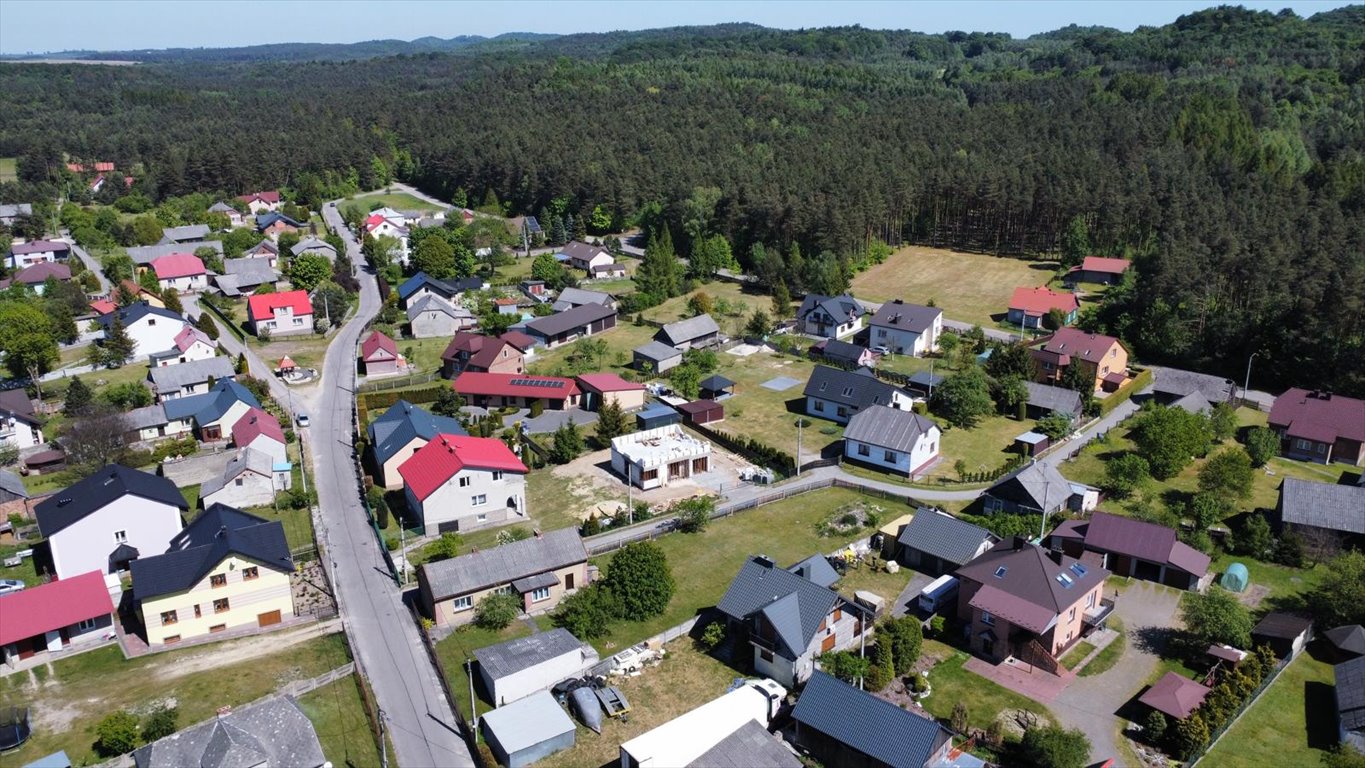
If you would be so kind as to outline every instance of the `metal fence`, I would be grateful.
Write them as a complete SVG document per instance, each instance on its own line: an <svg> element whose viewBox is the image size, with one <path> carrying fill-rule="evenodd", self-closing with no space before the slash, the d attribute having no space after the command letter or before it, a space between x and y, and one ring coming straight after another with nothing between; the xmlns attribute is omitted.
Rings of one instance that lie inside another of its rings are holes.
<svg viewBox="0 0 1365 768"><path fill-rule="evenodd" d="M354 673L356 663L351 662L311 679L291 682L279 689L279 693L291 696L297 697L344 678Z"/></svg>
<svg viewBox="0 0 1365 768"><path fill-rule="evenodd" d="M1224 725L1212 732L1208 741L1190 758L1186 762L1192 768L1214 747L1219 740L1259 698L1264 691L1270 686L1279 675L1292 661L1294 656L1280 660L1270 674L1266 675L1256 689L1242 704L1234 715L1228 719Z"/></svg>
<svg viewBox="0 0 1365 768"><path fill-rule="evenodd" d="M440 378L440 371L431 371L423 374L411 374L405 377L366 382L359 387L359 393L369 393L396 390L428 383Z"/></svg>

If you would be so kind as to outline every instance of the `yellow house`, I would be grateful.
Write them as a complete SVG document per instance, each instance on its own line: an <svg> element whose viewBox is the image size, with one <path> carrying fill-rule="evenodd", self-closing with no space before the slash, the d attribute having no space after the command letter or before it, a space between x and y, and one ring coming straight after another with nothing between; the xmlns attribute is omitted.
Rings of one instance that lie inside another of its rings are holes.
<svg viewBox="0 0 1365 768"><path fill-rule="evenodd" d="M222 504L214 504L172 540L170 549L164 554L134 560L131 566L134 602L141 617L149 646L156 647L233 629L267 627L295 617L290 577L294 569L281 522L268 521Z"/></svg>

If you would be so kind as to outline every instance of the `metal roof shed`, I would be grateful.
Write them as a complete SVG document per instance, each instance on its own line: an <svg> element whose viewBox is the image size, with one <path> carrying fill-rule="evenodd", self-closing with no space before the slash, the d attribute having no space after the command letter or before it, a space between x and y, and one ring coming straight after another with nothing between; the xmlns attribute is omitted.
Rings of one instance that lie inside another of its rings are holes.
<svg viewBox="0 0 1365 768"><path fill-rule="evenodd" d="M724 410L722 405L712 400L697 400L677 406L679 410L683 412L688 423L696 425L719 421L724 419Z"/></svg>
<svg viewBox="0 0 1365 768"><path fill-rule="evenodd" d="M643 431L665 426L680 423L681 415L676 410L664 403L655 403L636 413L637 431Z"/></svg>
<svg viewBox="0 0 1365 768"><path fill-rule="evenodd" d="M523 768L559 751L574 747L576 732L574 724L548 691L537 694L498 708L482 716L482 726L488 745L499 763L507 768Z"/></svg>

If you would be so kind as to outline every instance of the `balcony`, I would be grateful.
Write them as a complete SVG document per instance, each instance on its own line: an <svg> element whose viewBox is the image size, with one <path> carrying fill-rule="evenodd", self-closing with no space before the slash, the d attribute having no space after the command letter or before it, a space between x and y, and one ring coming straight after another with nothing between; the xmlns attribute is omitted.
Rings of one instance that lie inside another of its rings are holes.
<svg viewBox="0 0 1365 768"><path fill-rule="evenodd" d="M1115 604L1112 599L1102 599L1099 604L1090 608L1086 609L1083 615L1083 625L1090 627L1102 627L1103 624L1114 610Z"/></svg>

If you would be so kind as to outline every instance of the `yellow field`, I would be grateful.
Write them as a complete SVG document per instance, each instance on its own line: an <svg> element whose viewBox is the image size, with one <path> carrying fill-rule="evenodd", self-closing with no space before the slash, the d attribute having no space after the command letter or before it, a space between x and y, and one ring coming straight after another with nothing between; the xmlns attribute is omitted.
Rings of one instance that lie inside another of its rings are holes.
<svg viewBox="0 0 1365 768"><path fill-rule="evenodd" d="M1003 317L1014 288L1022 286L1039 286L1047 283L1058 268L1057 262L1030 262L1016 259L916 246L900 248L883 263L872 267L853 279L853 293L857 298L880 302L900 298L910 303L926 304L932 300L945 314L948 319L988 326L996 324L996 315Z"/></svg>

